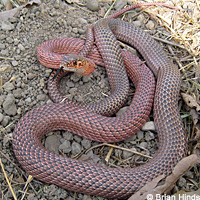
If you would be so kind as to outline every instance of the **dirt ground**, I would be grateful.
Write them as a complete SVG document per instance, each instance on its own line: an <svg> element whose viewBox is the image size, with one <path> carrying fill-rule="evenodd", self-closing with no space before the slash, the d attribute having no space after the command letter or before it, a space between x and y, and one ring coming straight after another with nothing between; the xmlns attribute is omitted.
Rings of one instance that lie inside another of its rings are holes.
<svg viewBox="0 0 200 200"><path fill-rule="evenodd" d="M37 47L46 40L62 37L71 37L85 39L85 33L87 26L102 18L111 5L111 2L99 1L99 6L97 11L91 11L96 9L94 4L92 8L83 1L76 1L79 3L69 3L72 1L50 0L44 0L42 3L22 8L20 12L15 16L1 22L0 35L0 74L1 78L0 97L0 157L13 189L18 199L36 200L55 199L65 200L76 199L104 199L99 197L95 197L68 191L55 185L49 185L34 179L25 187L28 176L18 163L13 152L12 145L12 134L15 126L20 118L27 112L37 106L52 103L48 95L47 82L52 70L43 66L38 62L36 54ZM111 167L133 167L145 163L149 159L118 148L114 148L108 162L104 160L111 147L92 141L82 138L66 131L55 131L54 134L50 133L44 138L44 145L49 150L69 156L73 158L87 160L92 163L97 163L101 165L107 165ZM106 73L104 67L96 67L95 72L91 75L87 77L71 74L61 80L61 90L72 100L86 103L99 101L109 94L109 85ZM157 150L158 139L156 131L153 126L153 118L151 113L146 127L126 141L114 145L137 151L153 157ZM164 27L160 25L152 18L147 14L139 9L135 9L127 15L124 20L128 21L142 28L147 32L155 37L167 40L170 36ZM199 121L198 112L186 105L181 96L179 104L184 124L188 133L188 155L192 153L199 143L199 139L194 128L195 119ZM171 192L173 194L180 190L189 191L196 191L199 187L199 167L195 166L178 180L175 187ZM161 42L160 43L174 62L178 60L185 65L189 62L181 58L189 57L188 51L174 46ZM0 169L0 199L9 200L14 199L6 181L5 174ZM191 85L184 81L189 77L194 77L195 73L181 71L182 81L181 92L186 93ZM134 87L132 86L130 91L130 95L128 105L134 93ZM118 4L113 10L121 8L121 4ZM123 7L128 1L121 1ZM0 8L3 10L3 4L0 4Z"/></svg>

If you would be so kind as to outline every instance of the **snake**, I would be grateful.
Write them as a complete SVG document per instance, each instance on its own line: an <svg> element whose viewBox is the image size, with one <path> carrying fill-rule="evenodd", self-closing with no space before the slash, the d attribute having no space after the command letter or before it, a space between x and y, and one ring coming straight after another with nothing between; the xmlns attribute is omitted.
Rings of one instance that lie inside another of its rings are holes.
<svg viewBox="0 0 200 200"><path fill-rule="evenodd" d="M54 73L50 78L48 87L52 96L58 96L58 102L51 104L40 106L28 112L20 119L15 128L13 135L13 149L17 159L27 173L42 181L55 184L68 190L108 198L126 199L146 184L158 176L163 174L167 176L175 166L187 153L186 133L179 112L178 102L180 87L180 73L176 65L174 65L160 45L148 34L141 29L128 22L113 18L117 15L110 15L112 17L98 20L92 27L94 34L95 42L85 59L79 56L74 56L75 53L80 55L81 50L90 45L87 41L71 38L60 38L44 42L38 49L38 59L43 65L47 65L51 64L57 66L61 65L61 59L65 60L67 52L68 54L75 57L68 62L70 67L72 61L75 65L84 63L92 66L93 62L97 64L105 65L111 86L111 95L101 103L97 104L97 110L94 103L88 105L82 104L80 105L67 100L62 101L64 97L57 92L57 86L62 73L54 80ZM150 112L153 101L153 116L159 139L159 148L154 158L144 165L134 168L111 168L69 158L56 154L45 149L41 142L44 135L51 131L58 130L68 130L74 133L92 140L111 143L120 141L128 138L139 130L147 119ZM130 105L124 114L115 117L111 116L115 110L119 110L120 105L110 105L116 102L124 103L123 98L127 98L127 92L130 86L127 86L128 77L134 82L136 89L134 97ZM137 58L128 52L120 50L118 40L122 41L136 48L147 64L148 68ZM155 96L154 93L154 81L152 72L156 78ZM106 114L101 113L101 107L106 107L102 109ZM134 70L132 66L135 62L136 66ZM124 12L123 8L120 13ZM107 108L109 104L111 107Z"/></svg>

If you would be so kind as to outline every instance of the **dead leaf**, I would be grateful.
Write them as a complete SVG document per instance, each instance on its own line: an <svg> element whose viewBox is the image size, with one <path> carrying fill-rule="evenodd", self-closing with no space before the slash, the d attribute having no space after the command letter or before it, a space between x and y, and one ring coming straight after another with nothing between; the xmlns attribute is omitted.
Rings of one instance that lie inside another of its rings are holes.
<svg viewBox="0 0 200 200"><path fill-rule="evenodd" d="M191 109L190 113L193 119L194 125L196 125L200 119L200 118L199 114L195 111L197 110Z"/></svg>
<svg viewBox="0 0 200 200"><path fill-rule="evenodd" d="M175 167L171 174L167 177L166 178L163 184L158 186L157 185L164 177L164 175L161 175L157 177L150 182L148 183L137 192L130 197L129 200L133 200L137 199L138 200L143 200L148 198L146 197L149 197L148 199L156 199L156 195L163 194L168 194L170 190L174 187L175 182L177 181L179 177L187 171L195 164L199 162L200 162L197 156L198 155L193 154L189 156L184 158L180 161L178 163ZM150 195L151 195L150 198L149 195Z"/></svg>
<svg viewBox="0 0 200 200"><path fill-rule="evenodd" d="M181 93L182 96L186 104L191 108L196 108L196 111L200 111L200 106L197 102L192 96L185 93Z"/></svg>
<svg viewBox="0 0 200 200"><path fill-rule="evenodd" d="M193 153L194 153L199 156L197 157L200 157L200 143L197 143L194 148Z"/></svg>
<svg viewBox="0 0 200 200"><path fill-rule="evenodd" d="M25 7L29 7L35 4L37 5L41 4L41 1L39 0L33 0L31 1L26 4L13 9L1 12L0 13L0 20L3 21L7 20L11 17L13 17L17 15L20 11L21 9Z"/></svg>
<svg viewBox="0 0 200 200"><path fill-rule="evenodd" d="M11 0L8 0L6 6L6 10L11 10L13 7L11 2L9 1Z"/></svg>

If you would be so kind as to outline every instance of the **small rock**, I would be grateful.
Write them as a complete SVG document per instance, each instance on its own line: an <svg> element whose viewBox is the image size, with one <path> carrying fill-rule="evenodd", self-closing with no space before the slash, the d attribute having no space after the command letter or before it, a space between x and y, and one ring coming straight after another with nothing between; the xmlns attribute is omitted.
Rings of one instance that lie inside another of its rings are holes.
<svg viewBox="0 0 200 200"><path fill-rule="evenodd" d="M74 135L74 140L79 143L80 143L82 139L81 138L80 136L76 135Z"/></svg>
<svg viewBox="0 0 200 200"><path fill-rule="evenodd" d="M69 93L72 94L76 93L77 89L78 88L71 88L70 90L69 88Z"/></svg>
<svg viewBox="0 0 200 200"><path fill-rule="evenodd" d="M91 81L90 80L90 76L83 76L83 79L82 79L84 83Z"/></svg>
<svg viewBox="0 0 200 200"><path fill-rule="evenodd" d="M11 91L15 88L14 84L10 82L6 82L3 86L3 87L6 92Z"/></svg>
<svg viewBox="0 0 200 200"><path fill-rule="evenodd" d="M51 135L47 137L45 141L45 146L48 150L53 152L57 154L59 153L58 148L59 150L60 141L59 143L59 138L55 135Z"/></svg>
<svg viewBox="0 0 200 200"><path fill-rule="evenodd" d="M85 195L83 196L83 200L92 200L91 196Z"/></svg>
<svg viewBox="0 0 200 200"><path fill-rule="evenodd" d="M81 142L81 144L85 149L89 149L91 146L91 141L87 139L84 138Z"/></svg>
<svg viewBox="0 0 200 200"><path fill-rule="evenodd" d="M1 124L5 127L7 126L10 120L10 117L8 116L4 116L3 120L2 120Z"/></svg>
<svg viewBox="0 0 200 200"><path fill-rule="evenodd" d="M81 24L87 24L87 20L83 18L78 18L78 20L80 23Z"/></svg>
<svg viewBox="0 0 200 200"><path fill-rule="evenodd" d="M185 187L187 182L185 178L181 177L180 177L178 181L178 186L182 188L184 188Z"/></svg>
<svg viewBox="0 0 200 200"><path fill-rule="evenodd" d="M134 135L133 135L129 138L124 141L126 142L130 142L132 144L136 144L136 137L137 137L135 133Z"/></svg>
<svg viewBox="0 0 200 200"><path fill-rule="evenodd" d="M21 44L19 44L18 47L21 51L24 51L25 49L23 45Z"/></svg>
<svg viewBox="0 0 200 200"><path fill-rule="evenodd" d="M22 96L22 89L21 88L17 88L17 89L13 91L13 94L15 98L21 98Z"/></svg>
<svg viewBox="0 0 200 200"><path fill-rule="evenodd" d="M149 141L155 138L154 134L150 131L149 131L147 132L146 132L145 136L145 140L148 141Z"/></svg>
<svg viewBox="0 0 200 200"><path fill-rule="evenodd" d="M87 0L86 5L86 7L92 11L97 11L99 8L99 1L97 0Z"/></svg>
<svg viewBox="0 0 200 200"><path fill-rule="evenodd" d="M155 131L156 129L155 130L155 125L153 121L148 121L150 122L146 122L142 128L143 131Z"/></svg>
<svg viewBox="0 0 200 200"><path fill-rule="evenodd" d="M143 149L147 149L148 144L146 143L148 142L141 142L139 145L139 147Z"/></svg>
<svg viewBox="0 0 200 200"><path fill-rule="evenodd" d="M127 3L127 1L125 0L117 0L114 6L115 9L117 10L121 10Z"/></svg>
<svg viewBox="0 0 200 200"><path fill-rule="evenodd" d="M119 116L125 113L129 106L124 106L126 107L122 107L116 114L116 116Z"/></svg>
<svg viewBox="0 0 200 200"><path fill-rule="evenodd" d="M143 25L145 21L146 20L144 15L142 14L140 14L137 18Z"/></svg>
<svg viewBox="0 0 200 200"><path fill-rule="evenodd" d="M134 25L138 27L141 27L142 25L141 21L137 20L133 22Z"/></svg>
<svg viewBox="0 0 200 200"><path fill-rule="evenodd" d="M114 151L115 153L116 158L117 157L121 157L122 153L122 150L118 149L114 149L116 150Z"/></svg>
<svg viewBox="0 0 200 200"><path fill-rule="evenodd" d="M1 123L4 117L2 113L0 113L0 121Z"/></svg>
<svg viewBox="0 0 200 200"><path fill-rule="evenodd" d="M153 21L151 20L149 20L146 25L147 28L151 30L153 30L155 27L155 25Z"/></svg>
<svg viewBox="0 0 200 200"><path fill-rule="evenodd" d="M72 154L75 155L76 155L81 152L81 148L80 144L76 142L72 142Z"/></svg>
<svg viewBox="0 0 200 200"><path fill-rule="evenodd" d="M1 106L6 98L6 95L0 95L0 106Z"/></svg>
<svg viewBox="0 0 200 200"><path fill-rule="evenodd" d="M133 156L134 153L125 151L123 151L123 158L126 159L132 156ZM136 151L136 149L135 148L131 148L131 150Z"/></svg>
<svg viewBox="0 0 200 200"><path fill-rule="evenodd" d="M37 95L37 100L41 101L45 101L46 97L47 97L46 94L41 94Z"/></svg>
<svg viewBox="0 0 200 200"><path fill-rule="evenodd" d="M64 132L63 134L63 138L69 141L73 140L73 134L68 132Z"/></svg>
<svg viewBox="0 0 200 200"><path fill-rule="evenodd" d="M74 83L70 81L68 81L67 80L66 85L70 88L74 87Z"/></svg>
<svg viewBox="0 0 200 200"><path fill-rule="evenodd" d="M32 101L30 97L29 97L25 99L26 104L27 103L31 103L31 101Z"/></svg>
<svg viewBox="0 0 200 200"><path fill-rule="evenodd" d="M71 152L72 149L71 144L69 141L65 140L59 147L59 151L60 150L65 153L67 153Z"/></svg>
<svg viewBox="0 0 200 200"><path fill-rule="evenodd" d="M9 55L8 50L9 49L5 49L1 50L1 55L6 56L8 56Z"/></svg>
<svg viewBox="0 0 200 200"><path fill-rule="evenodd" d="M74 73L71 75L71 80L75 82L78 82L80 80L82 76L78 74Z"/></svg>
<svg viewBox="0 0 200 200"><path fill-rule="evenodd" d="M7 64L0 64L0 73L5 73L11 71L12 68L11 65Z"/></svg>
<svg viewBox="0 0 200 200"><path fill-rule="evenodd" d="M0 49L5 49L6 46L4 45L6 44L0 43Z"/></svg>
<svg viewBox="0 0 200 200"><path fill-rule="evenodd" d="M137 138L140 140L144 138L144 132L142 131L138 131L137 134Z"/></svg>
<svg viewBox="0 0 200 200"><path fill-rule="evenodd" d="M14 66L14 67L18 65L18 61L15 60L11 62L12 66Z"/></svg>
<svg viewBox="0 0 200 200"><path fill-rule="evenodd" d="M15 99L13 94L8 94L6 97L6 98L3 104L3 108L6 114L13 116L17 113L17 107L16 109Z"/></svg>
<svg viewBox="0 0 200 200"><path fill-rule="evenodd" d="M1 25L1 29L5 31L15 30L14 29L14 25L12 24L8 21L2 21Z"/></svg>
<svg viewBox="0 0 200 200"><path fill-rule="evenodd" d="M76 27L71 30L75 33L78 33L78 29Z"/></svg>

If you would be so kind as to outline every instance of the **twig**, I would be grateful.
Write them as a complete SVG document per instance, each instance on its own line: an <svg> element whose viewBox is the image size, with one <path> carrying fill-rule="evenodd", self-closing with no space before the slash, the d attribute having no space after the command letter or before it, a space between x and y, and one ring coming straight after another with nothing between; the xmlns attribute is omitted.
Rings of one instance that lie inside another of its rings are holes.
<svg viewBox="0 0 200 200"><path fill-rule="evenodd" d="M138 152L137 151L133 151L133 150L122 147L116 145L105 143L101 143L103 144L99 144L92 147L85 152L87 153L91 150L95 148L103 146L107 146L123 150L129 152L134 153L134 154L142 156L148 158L152 159L152 157Z"/></svg>
<svg viewBox="0 0 200 200"><path fill-rule="evenodd" d="M0 56L0 59L5 60L14 60L14 58L6 57L4 57Z"/></svg>
<svg viewBox="0 0 200 200"><path fill-rule="evenodd" d="M184 46L177 44L173 42L171 42L167 40L162 39L154 36L150 36L153 38L164 43L174 46L187 50L186 49Z"/></svg>
<svg viewBox="0 0 200 200"><path fill-rule="evenodd" d="M5 171L4 166L0 157L0 163L2 170L7 182L11 192L14 199L17 200L17 198L14 192L11 184L7 176L7 173Z"/></svg>

